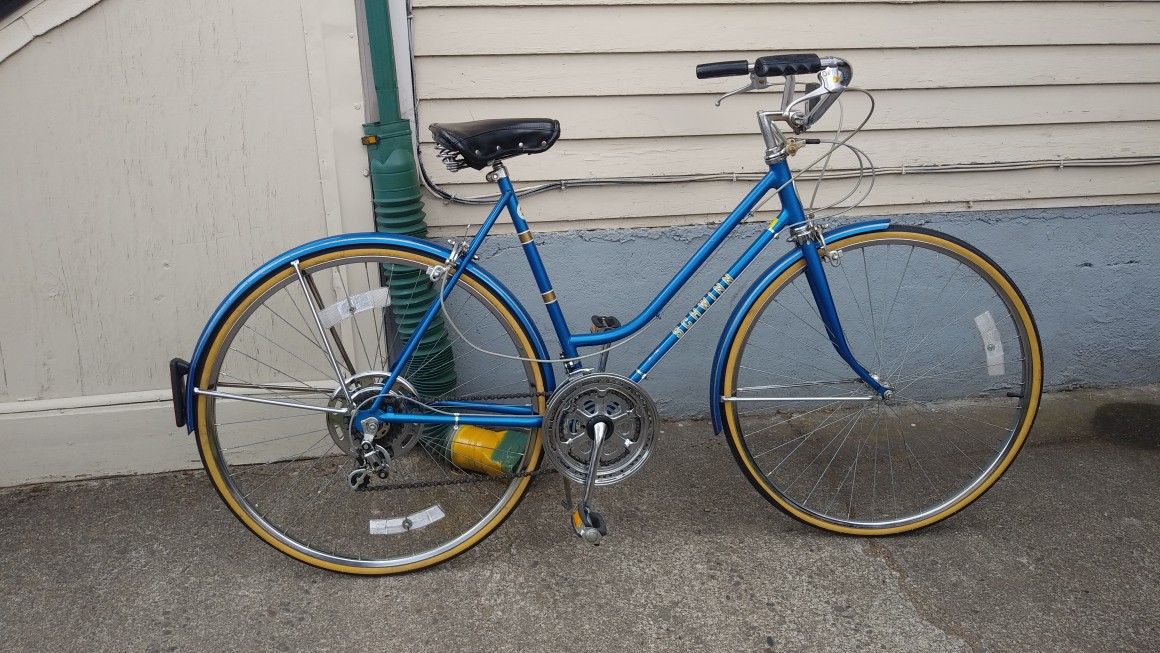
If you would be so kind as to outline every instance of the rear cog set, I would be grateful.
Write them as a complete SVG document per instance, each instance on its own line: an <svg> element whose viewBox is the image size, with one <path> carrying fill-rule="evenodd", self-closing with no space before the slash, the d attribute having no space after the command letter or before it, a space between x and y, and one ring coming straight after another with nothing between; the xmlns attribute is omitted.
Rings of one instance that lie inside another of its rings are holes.
<svg viewBox="0 0 1160 653"><path fill-rule="evenodd" d="M593 447L595 424L603 424L605 434L596 471L595 485L601 486L619 483L641 469L650 454L658 419L654 402L639 385L622 376L605 373L593 373L570 380L554 392L548 404L544 422L544 449L559 471L574 482L582 484L586 481Z"/></svg>
<svg viewBox="0 0 1160 653"><path fill-rule="evenodd" d="M384 424L374 438L375 445L383 447L391 456L396 457L409 450L418 442L423 430L421 424ZM345 382L355 409L360 410L369 407L381 391L390 374L383 372L366 372L352 377ZM344 453L354 456L358 454L359 437L352 429L351 418L352 412L346 415L327 415L327 427L333 441ZM403 410L417 400L417 394L413 386L400 376L384 400L384 406L392 406L397 410ZM345 408L349 405L340 388L331 395L327 406L334 408Z"/></svg>

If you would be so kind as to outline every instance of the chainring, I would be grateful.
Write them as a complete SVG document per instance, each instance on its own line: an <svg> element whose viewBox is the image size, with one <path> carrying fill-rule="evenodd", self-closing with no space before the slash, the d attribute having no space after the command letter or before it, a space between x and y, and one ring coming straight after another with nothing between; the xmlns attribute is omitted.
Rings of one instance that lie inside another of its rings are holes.
<svg viewBox="0 0 1160 653"><path fill-rule="evenodd" d="M590 373L569 380L554 392L550 398L544 420L543 447L547 456L561 473L574 482L582 483L586 480L594 442L592 425L603 421L608 429L596 470L595 485L601 486L614 484L624 480L641 469L649 457L659 421L653 399L637 384L623 376L607 373Z"/></svg>

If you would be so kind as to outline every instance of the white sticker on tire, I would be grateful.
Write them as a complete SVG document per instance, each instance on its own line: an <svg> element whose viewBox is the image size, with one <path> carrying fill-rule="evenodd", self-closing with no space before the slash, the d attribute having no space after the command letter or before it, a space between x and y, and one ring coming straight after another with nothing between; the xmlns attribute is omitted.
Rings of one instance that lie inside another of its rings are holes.
<svg viewBox="0 0 1160 653"><path fill-rule="evenodd" d="M987 369L989 376L1001 376L1005 374L1005 359L1001 334L989 309L974 318L975 323L983 342L986 359Z"/></svg>
<svg viewBox="0 0 1160 653"><path fill-rule="evenodd" d="M369 520L369 532L373 535L390 535L406 533L424 528L442 519L445 515L440 506L437 504L403 518Z"/></svg>

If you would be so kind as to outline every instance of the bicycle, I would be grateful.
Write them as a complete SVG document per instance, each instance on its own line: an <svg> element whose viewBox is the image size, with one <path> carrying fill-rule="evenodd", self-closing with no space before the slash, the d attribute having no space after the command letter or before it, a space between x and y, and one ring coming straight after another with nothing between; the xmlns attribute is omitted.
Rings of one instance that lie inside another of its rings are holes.
<svg viewBox="0 0 1160 653"><path fill-rule="evenodd" d="M548 118L430 125L444 162L451 170L486 168L500 195L473 238L445 246L408 236L364 232L323 238L279 255L246 277L212 313L190 360L170 363L176 421L195 434L206 472L229 509L262 540L302 562L343 573L388 574L422 569L457 556L483 540L512 513L536 476L552 470L563 476L574 533L595 545L608 531L593 505L594 488L623 481L639 471L652 452L659 416L642 384L657 364L783 232L794 247L752 279L720 336L710 376L709 412L714 433L724 433L738 465L760 495L793 518L831 532L885 536L922 528L957 513L994 485L1022 448L1039 406L1043 375L1039 339L1030 309L1014 283L998 265L967 243L932 230L871 220L826 230L802 206L787 159L803 146L824 141L801 138L850 86L853 68L840 58L798 54L699 65L697 77L749 76L749 84L720 98L770 87L769 77L783 77L781 109L757 112L769 170L636 317L623 324L612 316L594 316L591 332L575 334L568 325L503 160L547 150L559 139L560 124ZM776 218L628 376L606 372L609 351L642 332L736 227L774 195L782 205ZM529 313L475 258L486 236L504 211L510 216L561 349L555 359ZM795 76L815 73L819 80L798 94ZM582 486L581 499L572 503L571 484ZM849 140L829 140L832 152Z"/></svg>

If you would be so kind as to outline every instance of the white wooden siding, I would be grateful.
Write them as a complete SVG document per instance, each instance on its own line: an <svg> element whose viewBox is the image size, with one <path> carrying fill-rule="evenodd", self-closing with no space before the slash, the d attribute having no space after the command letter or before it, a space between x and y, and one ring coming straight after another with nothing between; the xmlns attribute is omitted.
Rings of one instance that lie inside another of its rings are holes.
<svg viewBox="0 0 1160 653"><path fill-rule="evenodd" d="M558 0L415 0L413 28L421 140L425 165L436 183L458 196L489 193L476 172L447 173L434 156L427 124L497 117L546 116L562 120L562 140L548 153L513 159L508 166L516 182L662 174L757 172L763 168L754 110L777 105L777 93L750 94L713 107L714 96L741 84L742 79L697 80L692 72L697 63L790 51L816 51L845 57L854 64L856 85L875 91L878 112L857 141L880 167L1160 155L1160 2L909 2L752 0L724 3L695 0L576 1ZM1062 206L1156 201L1158 167L1066 168L882 177L861 213L928 211L1009 206ZM712 221L745 191L741 184L715 182L624 187L574 188L528 198L524 213L541 228L562 229ZM450 228L479 221L480 207L431 202L427 212L433 223ZM852 93L846 97L847 127L860 116L865 101ZM832 111L818 129L835 129L838 112ZM811 159L808 148L795 163Z"/></svg>
<svg viewBox="0 0 1160 653"><path fill-rule="evenodd" d="M20 48L0 63L0 333L0 436L8 435L3 417L28 401L157 390L167 386L166 361L173 356L188 356L209 313L238 280L266 259L295 244L333 232L366 230L371 227L365 151L359 142L363 112L353 3L301 0L290 7L280 0L200 0L180 4L147 0L106 0ZM63 4L46 0L37 8Z"/></svg>

